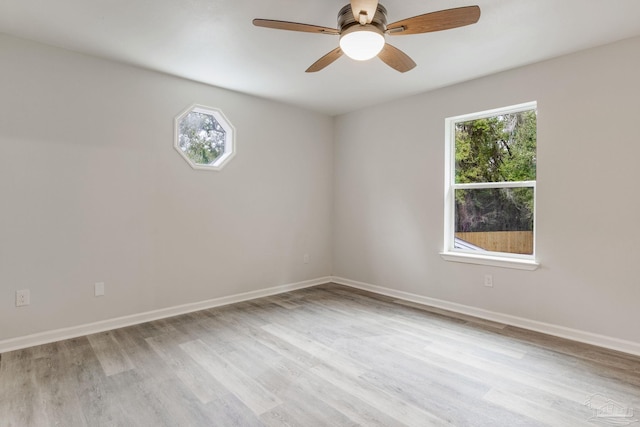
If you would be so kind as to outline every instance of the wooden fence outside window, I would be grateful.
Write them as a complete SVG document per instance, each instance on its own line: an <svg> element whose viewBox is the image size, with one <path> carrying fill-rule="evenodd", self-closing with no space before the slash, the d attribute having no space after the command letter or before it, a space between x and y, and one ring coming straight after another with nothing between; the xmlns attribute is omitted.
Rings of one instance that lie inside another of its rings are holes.
<svg viewBox="0 0 640 427"><path fill-rule="evenodd" d="M533 254L533 231L498 231L496 232L463 232L455 233L455 237L463 240L486 250L490 251L530 255Z"/></svg>

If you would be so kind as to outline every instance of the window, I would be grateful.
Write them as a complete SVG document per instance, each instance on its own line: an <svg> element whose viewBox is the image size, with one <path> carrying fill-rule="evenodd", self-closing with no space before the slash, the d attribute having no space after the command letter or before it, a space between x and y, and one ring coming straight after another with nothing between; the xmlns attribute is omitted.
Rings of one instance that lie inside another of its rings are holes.
<svg viewBox="0 0 640 427"><path fill-rule="evenodd" d="M536 102L446 119L445 218L445 247L442 255L447 260L525 269L535 269L535 224L537 119Z"/></svg>
<svg viewBox="0 0 640 427"><path fill-rule="evenodd" d="M192 106L175 119L175 136L174 147L193 168L198 169L220 170L231 158L235 153L234 140L234 129L229 122L219 110L201 106Z"/></svg>

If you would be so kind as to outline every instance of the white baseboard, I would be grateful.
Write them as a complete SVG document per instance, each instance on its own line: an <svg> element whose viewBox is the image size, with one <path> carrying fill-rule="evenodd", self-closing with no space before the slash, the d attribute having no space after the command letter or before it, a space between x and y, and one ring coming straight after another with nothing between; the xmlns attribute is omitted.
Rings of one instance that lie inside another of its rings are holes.
<svg viewBox="0 0 640 427"><path fill-rule="evenodd" d="M546 323L510 315L490 311L474 307L450 302L369 284L339 277L332 277L331 282L403 300L430 306L495 322L517 327L588 344L640 356L640 343L629 341Z"/></svg>
<svg viewBox="0 0 640 427"><path fill-rule="evenodd" d="M106 331L202 310L315 286L331 282L407 301L413 302L508 325L514 326L555 336L635 355L640 356L640 343L629 341L537 321L437 299L338 277L324 277L316 279L243 293L131 315L72 327L54 330L0 341L0 353Z"/></svg>
<svg viewBox="0 0 640 427"><path fill-rule="evenodd" d="M106 331L193 312L273 295L314 286L331 282L332 277L325 277L296 283L277 286L260 290L253 291L197 302L111 319L72 327L43 332L21 337L12 338L0 341L0 353L6 352L58 341Z"/></svg>

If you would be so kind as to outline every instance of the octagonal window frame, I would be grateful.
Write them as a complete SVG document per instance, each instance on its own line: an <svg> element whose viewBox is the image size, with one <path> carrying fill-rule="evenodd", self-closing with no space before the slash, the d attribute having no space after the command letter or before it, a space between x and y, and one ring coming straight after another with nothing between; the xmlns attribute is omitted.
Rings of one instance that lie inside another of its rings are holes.
<svg viewBox="0 0 640 427"><path fill-rule="evenodd" d="M235 129L231 123L220 109L198 104L193 104L178 115L174 121L174 148L193 169L202 170L208 170L219 171L236 155L235 136ZM179 142L180 130L180 122L193 112L204 114L213 116L217 123L221 126L225 133L225 145L223 154L218 157L215 161L209 164L203 164L195 163L182 149Z"/></svg>

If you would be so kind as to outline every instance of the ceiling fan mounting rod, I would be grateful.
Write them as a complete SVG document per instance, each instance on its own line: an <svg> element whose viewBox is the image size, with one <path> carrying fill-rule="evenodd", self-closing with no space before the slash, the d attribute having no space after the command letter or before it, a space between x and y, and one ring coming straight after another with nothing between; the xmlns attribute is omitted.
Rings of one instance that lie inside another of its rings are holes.
<svg viewBox="0 0 640 427"><path fill-rule="evenodd" d="M338 14L338 26L340 33L355 25L366 25L362 23L362 12L359 17L359 21L354 17L350 3L341 9ZM386 32L387 16L387 9L382 5L378 3L375 15L371 20L370 24L376 27L384 33ZM369 18L365 11L365 18Z"/></svg>
<svg viewBox="0 0 640 427"><path fill-rule="evenodd" d="M359 16L359 22L361 25L365 25L367 23L368 19L368 15L366 11L360 11Z"/></svg>

